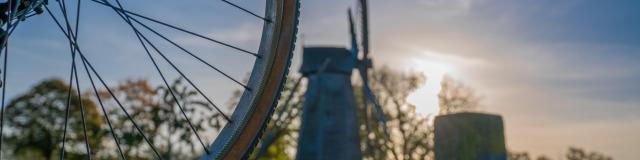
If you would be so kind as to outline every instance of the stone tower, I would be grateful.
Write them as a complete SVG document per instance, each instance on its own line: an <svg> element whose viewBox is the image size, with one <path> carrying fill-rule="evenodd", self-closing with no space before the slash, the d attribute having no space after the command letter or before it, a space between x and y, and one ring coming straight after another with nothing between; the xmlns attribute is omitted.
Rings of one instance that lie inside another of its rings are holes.
<svg viewBox="0 0 640 160"><path fill-rule="evenodd" d="M461 113L450 114L436 117L434 122L435 126L435 160L506 160L506 150L502 116L478 113L463 112Z"/></svg>

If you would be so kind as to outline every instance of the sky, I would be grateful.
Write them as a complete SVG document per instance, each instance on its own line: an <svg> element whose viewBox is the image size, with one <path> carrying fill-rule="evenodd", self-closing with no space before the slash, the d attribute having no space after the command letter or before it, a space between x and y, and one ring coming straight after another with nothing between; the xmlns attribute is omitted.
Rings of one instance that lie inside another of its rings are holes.
<svg viewBox="0 0 640 160"><path fill-rule="evenodd" d="M482 98L479 111L503 115L505 123L507 147L515 151L527 151L534 155L543 154L553 158L561 157L570 145L608 153L615 159L630 160L640 156L637 150L640 139L640 87L640 26L640 2L629 0L598 1L594 0L524 0L520 1L494 0L371 0L370 5L371 52L376 67L388 66L399 71L412 71L424 73L428 80L423 87L411 95L409 101L416 104L420 112L426 115L437 112L437 94L441 77L448 74L472 87ZM80 29L80 42L88 57L111 86L127 78L151 79L153 84L159 84L159 77L128 27L109 9L87 1L83 6ZM48 15L39 15L24 21L10 41L8 89L9 95L17 95L44 78L53 77L68 78L70 55L64 38ZM189 29L253 51L257 50L262 21L217 1L195 1L191 3L177 3L167 0L156 0L153 5L147 5L142 1L125 1L127 8ZM349 46L346 9L354 5L355 1L333 0L314 1L302 0L299 44ZM156 25L150 25L161 31L238 79L243 79L252 66L253 57ZM195 61L156 37L152 37L168 55L184 68L196 83L204 87L208 95L214 97L217 104L225 104L232 92L240 87ZM240 5L258 13L265 12L261 7L265 1L248 1L234 0ZM162 61L161 67L172 79L178 76ZM298 50L293 67L300 66L300 55ZM89 87L85 77L81 76L81 87Z"/></svg>
<svg viewBox="0 0 640 160"><path fill-rule="evenodd" d="M372 54L376 66L390 66L402 71L422 71L427 77L426 84L409 98L418 106L418 110L426 114L437 112L437 94L439 82L443 74L448 74L472 87L482 98L479 111L503 115L505 123L507 146L512 151L528 151L533 155L543 154L553 158L561 157L570 145L607 153L615 159L635 159L640 156L637 151L640 140L640 65L640 18L639 1L617 1L574 0L554 1L548 0L522 1L474 0L399 0L395 1L370 1ZM305 1L303 5L302 24L305 44L331 44L348 46L346 16L346 6L354 6L355 2L331 1Z"/></svg>

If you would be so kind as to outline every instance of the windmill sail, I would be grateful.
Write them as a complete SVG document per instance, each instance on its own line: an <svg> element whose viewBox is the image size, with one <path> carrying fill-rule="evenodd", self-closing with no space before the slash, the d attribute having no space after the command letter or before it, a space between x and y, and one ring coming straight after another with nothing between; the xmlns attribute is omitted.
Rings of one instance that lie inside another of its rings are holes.
<svg viewBox="0 0 640 160"><path fill-rule="evenodd" d="M354 25L352 13L350 7L348 10L348 16L350 33L351 43L351 53L353 57L354 60L357 60L359 51L358 46L357 37L355 32L356 32Z"/></svg>
<svg viewBox="0 0 640 160"><path fill-rule="evenodd" d="M369 61L368 56L365 51L362 60L358 60L358 53L359 53L357 37L356 32L354 25L353 20L351 9L349 9L348 12L349 24L350 34L352 46L351 51L355 61L358 61L358 67L360 75L363 81L363 87L362 89L364 94L363 99L365 110L367 106L368 102L371 102L375 108L376 117L381 124L386 135L389 136L388 129L386 125L386 122L382 108L376 100L375 96L369 86L368 79L368 73L367 68L369 67L368 63ZM365 33L362 33L363 37L362 41L367 43L366 45L368 48L368 36L365 36ZM365 24L363 24L363 32L369 32ZM366 1L359 1L362 3L366 4ZM366 21L366 17L362 20ZM363 17L367 15L364 13ZM365 44L363 44L364 49Z"/></svg>
<svg viewBox="0 0 640 160"><path fill-rule="evenodd" d="M368 11L367 0L359 0L359 4L360 10L359 8L360 14L361 22L361 37L362 45L361 45L363 53L363 59L367 59L368 58L369 48L369 37L368 18Z"/></svg>

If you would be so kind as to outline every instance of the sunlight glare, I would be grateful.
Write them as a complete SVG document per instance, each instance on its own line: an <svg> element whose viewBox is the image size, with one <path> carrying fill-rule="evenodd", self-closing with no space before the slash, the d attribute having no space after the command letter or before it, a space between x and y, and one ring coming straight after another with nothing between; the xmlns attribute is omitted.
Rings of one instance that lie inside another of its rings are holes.
<svg viewBox="0 0 640 160"><path fill-rule="evenodd" d="M449 63L443 60L438 58L434 58L434 56L444 55L443 54L430 51L425 51L420 55L426 55L426 57L416 57L412 58L410 65L412 70L420 72L425 75L427 80L424 85L419 88L408 97L409 102L416 105L416 111L423 116L432 116L436 115L439 111L439 107L438 94L440 90L441 86L440 86L442 79L445 75L450 75L454 73L455 67Z"/></svg>

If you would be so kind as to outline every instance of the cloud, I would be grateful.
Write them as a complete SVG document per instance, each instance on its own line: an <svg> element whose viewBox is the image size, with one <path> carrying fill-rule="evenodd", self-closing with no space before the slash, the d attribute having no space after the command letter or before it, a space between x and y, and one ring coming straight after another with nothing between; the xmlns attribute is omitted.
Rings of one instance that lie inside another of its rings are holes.
<svg viewBox="0 0 640 160"><path fill-rule="evenodd" d="M617 3L572 0L559 2L555 1L464 1L424 0L420 1L389 1L372 3L372 36L374 61L378 64L386 64L397 67L407 67L407 59L421 59L450 63L464 75L463 80L483 95L483 110L503 114L505 118L508 144L518 150L528 150L534 153L543 153L553 157L571 145L591 148L612 154L616 158L638 157L636 153L619 146L634 146L640 139L630 134L640 131L640 125L623 125L640 122L640 84L640 65L637 61L640 57L640 31L634 28L640 28L640 10L633 9L637 2L631 1L621 1ZM578 130L582 136L572 137ZM533 140L529 137L538 137Z"/></svg>
<svg viewBox="0 0 640 160"><path fill-rule="evenodd" d="M453 13L465 13L469 12L469 11L475 3L479 2L481 1L467 0L417 0L418 3L422 4L425 9L449 10Z"/></svg>
<svg viewBox="0 0 640 160"><path fill-rule="evenodd" d="M262 26L256 24L246 23L232 28L214 28L210 29L203 34L208 37L227 43L231 43L233 45L250 47L247 45L254 45L259 43L262 31ZM186 45L202 47L208 47L216 44L207 40L187 34L182 34L184 35L179 36L176 41L180 42ZM253 48L256 46L249 46Z"/></svg>

